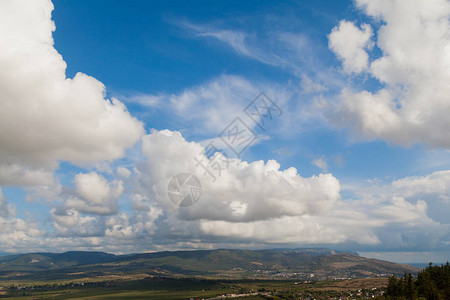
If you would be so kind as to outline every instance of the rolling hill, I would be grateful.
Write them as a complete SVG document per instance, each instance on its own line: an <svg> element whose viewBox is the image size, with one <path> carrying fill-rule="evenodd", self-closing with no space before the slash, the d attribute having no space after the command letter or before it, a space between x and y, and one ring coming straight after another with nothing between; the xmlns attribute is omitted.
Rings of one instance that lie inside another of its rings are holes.
<svg viewBox="0 0 450 300"><path fill-rule="evenodd" d="M4 256L0 258L0 277L20 276L71 277L136 274L148 274L154 276L183 277L190 277L195 276L213 278L250 278L287 279L292 278L305 279L356 278L383 276L394 274L401 275L405 273L417 273L420 269L413 266L366 258L350 253L332 251L328 249L286 249L252 250L221 249L217 250L171 251L122 255L117 255L100 252L82 252L74 251L62 253L35 253Z"/></svg>

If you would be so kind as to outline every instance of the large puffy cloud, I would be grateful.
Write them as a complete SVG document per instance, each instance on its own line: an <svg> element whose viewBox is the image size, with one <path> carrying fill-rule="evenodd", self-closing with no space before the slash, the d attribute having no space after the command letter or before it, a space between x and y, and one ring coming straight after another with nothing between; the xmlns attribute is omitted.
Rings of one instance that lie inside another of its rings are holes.
<svg viewBox="0 0 450 300"><path fill-rule="evenodd" d="M230 160L230 167L214 180L197 165L196 157L205 163L215 158L202 156L204 148L197 143L187 141L177 132L164 130L153 132L142 139L142 153L146 160L137 164L131 173L121 170L131 202L131 209L108 217L100 215L117 203L104 201L94 211L87 206L97 207L89 201L109 199L119 185L109 182L96 172L75 175L73 197L85 200L85 206L72 207L69 200L51 211L55 234L32 239L23 232L24 240L17 244L33 243L33 249L44 250L47 244L62 249L98 249L116 252L142 251L152 249L242 247L247 243L253 247L262 247L310 245L339 245L361 250L403 250L446 249L446 245L441 242L450 234L448 225L440 224L428 216L430 200L419 199L415 196L433 193L445 194L447 190L446 177L448 172L438 172L423 177L399 179L386 186L369 187L354 200L340 198L340 183L330 173L306 178L300 176L294 168L280 170L280 165L274 161L249 163L238 159ZM194 206L178 209L167 196L168 182L174 175L185 172L196 174L202 185L202 196ZM11 227L9 234L13 234L15 228L21 233L20 225L24 221L0 219ZM408 193L409 187L418 186L417 190ZM11 222L17 225L13 228Z"/></svg>
<svg viewBox="0 0 450 300"><path fill-rule="evenodd" d="M195 157L209 163L213 158L205 158L201 145L186 141L179 133L161 130L143 138L142 153L146 160L133 168L119 167L116 172L129 190L124 193L121 181L112 179L110 183L99 173L82 173L75 176L74 186L64 204L50 211L56 235L44 235L35 223L13 218L12 206L0 195L0 238L2 249L25 247L29 249L96 249L110 251L139 251L158 249L197 247L244 246L281 245L353 243L390 248L420 247L423 243L435 248L448 232L448 227L437 223L428 216L429 200L413 198L426 192L408 192L411 187L423 186L427 193L438 190L444 195L448 189L438 184L446 178L434 175L417 179L409 178L394 182L389 189L397 191L389 195L381 194L375 203L362 198L356 201L340 200L340 182L329 173L305 178L293 168L282 170L277 161L251 162L234 159L215 181L198 166ZM51 5L48 1L21 2L3 1L0 12L9 12L1 19L10 31L1 28L0 43L12 46L0 49L0 98L2 105L0 125L7 130L0 133L0 185L23 185L50 184L57 160L67 160L79 164L119 158L125 148L133 144L143 132L140 124L130 116L118 101L105 99L103 84L86 75L78 74L73 80L65 77L65 63L53 47L51 33L54 27L50 19ZM374 138L380 137L406 144L410 143L414 132L423 137L423 132L407 124L409 113L419 108L436 116L436 103L446 104L441 83L435 83L429 92L443 97L430 99L430 111L424 109L417 97L405 97L426 91L422 86L412 84L395 60L401 61L402 54L390 48L401 43L391 43L387 28L400 25L389 14L398 13L398 9L380 10L381 2L366 5L367 12L386 21L378 33L378 45L385 56L369 64L364 49L370 49L371 30L366 26L358 27L350 23L341 23L332 36L337 39L355 33L353 48L345 49L337 44L346 72L368 71L387 86L378 93L343 91L346 118L359 126L361 134ZM259 86L240 77L224 75L202 86L195 87L174 95L168 94L139 98L141 102L150 101L150 106L166 105L167 111L188 124L192 121L208 133L218 133L260 91ZM200 201L191 207L177 209L167 198L167 182L172 176L183 172L193 172L201 181L204 190ZM130 195L132 207L118 214L118 199L122 194ZM447 40L441 37L442 45L437 45L432 35L430 47L442 50ZM432 27L437 13L423 9ZM412 72L430 80L434 76L432 72ZM433 126L443 125L442 119L435 118ZM321 86L304 89L321 91ZM352 59L356 65L345 66ZM280 104L288 97L280 96ZM422 120L429 125L431 118ZM243 45L245 38L237 41ZM409 78L415 84L415 76Z"/></svg>
<svg viewBox="0 0 450 300"><path fill-rule="evenodd" d="M386 225L375 230L376 234L382 242L379 248L389 249L406 250L410 251L413 250L418 251L428 249L443 249L448 248L440 242L450 233L450 227L432 219L428 214L429 207L426 201L422 200L418 200L414 203L411 201L399 196L393 196L389 202L384 202L376 207L372 207L372 213L374 218L380 218L386 220Z"/></svg>
<svg viewBox="0 0 450 300"><path fill-rule="evenodd" d="M428 216L428 201L414 198L397 187L400 181L395 181L389 186L369 188L355 200L340 199L340 183L331 174L323 174L307 178L301 177L294 168L280 170L280 165L274 161L249 163L238 159L232 159L228 168L216 174L216 181L197 164L198 159L205 165L214 160L214 156L207 158L203 154L204 148L196 143L186 141L180 133L166 130L154 132L143 138L142 150L147 162L137 165L132 175L137 181L139 194L134 198L138 211L147 206L149 211L158 208L157 218L151 218L152 237L155 244L173 245L182 241L190 241L195 244L240 243L247 241L255 245L289 245L308 244L319 245L340 243L363 249L369 245L380 249L405 248L423 249L422 241L431 247L443 247L438 243L448 232L448 226L438 223ZM175 175L185 172L195 174L202 183L202 197L193 207L177 209L170 201L167 193L168 181ZM136 229L129 220L122 218L116 231L117 236L136 236Z"/></svg>
<svg viewBox="0 0 450 300"><path fill-rule="evenodd" d="M421 176L409 177L397 180L393 182L391 187L392 193L406 198L426 201L428 206L428 214L435 220L443 224L450 224L448 217L450 213L450 171L437 171L427 175Z"/></svg>
<svg viewBox="0 0 450 300"><path fill-rule="evenodd" d="M53 46L52 32L56 27L51 19L52 3L48 0L8 0L0 2L0 129L0 184L41 184L51 178L51 172L60 160L66 160L76 164L82 164L99 161L116 159L122 157L126 148L132 146L144 133L142 124L130 115L123 104L115 99L105 99L105 87L101 82L85 74L79 73L73 78L65 78L66 63Z"/></svg>
<svg viewBox="0 0 450 300"><path fill-rule="evenodd" d="M425 176L407 177L395 180L388 184L372 184L356 188L356 194L358 198L359 206L370 218L383 222L382 226L373 226L373 231L382 243L374 249L418 251L422 251L427 249L440 250L448 249L448 245L444 243L450 237L450 227L448 217L450 210L448 199L448 193L450 186L448 179L450 171L438 171Z"/></svg>
<svg viewBox="0 0 450 300"><path fill-rule="evenodd" d="M329 36L329 46L343 62L344 71L348 73L359 73L367 69L369 56L366 51L366 47L370 49L373 45L371 42L372 30L369 24L363 24L360 29L351 22L343 20L338 26L334 28Z"/></svg>
<svg viewBox="0 0 450 300"><path fill-rule="evenodd" d="M250 163L236 159L230 159L228 169L222 170L219 174L218 170L212 170L213 162L217 157L215 156L208 158L203 154L204 148L196 143L189 143L179 133L166 130L152 133L143 139L143 153L147 159L146 163L138 168L142 181L152 183L151 189L155 189L157 200L165 205L170 204L166 192L168 180L179 173L188 172L196 175L201 182L203 188L201 201L195 205L195 209L180 211L180 216L185 219L200 219L237 221L248 221L263 220L285 216L299 216L309 214L319 214L332 208L339 198L340 186L338 180L330 174L322 174L308 178L301 177L295 168L280 171L280 166L276 161L270 160L266 163L259 161ZM198 164L198 160L202 161L204 165L210 165L214 178Z"/></svg>
<svg viewBox="0 0 450 300"><path fill-rule="evenodd" d="M426 215L427 205L425 201L419 200L415 205L406 201L403 197L393 197L390 203L375 210L374 213L387 218L395 222L414 222L417 224L418 221L422 219L422 221L429 220L429 219Z"/></svg>
<svg viewBox="0 0 450 300"><path fill-rule="evenodd" d="M101 175L95 172L91 172L86 174L81 173L75 176L74 180L75 186L75 195L66 200L65 205L70 208L74 208L81 212L105 215L114 214L118 212L118 199L124 190L122 181L115 181L110 183Z"/></svg>
<svg viewBox="0 0 450 300"><path fill-rule="evenodd" d="M140 216L141 220L148 220L151 229L150 233L155 245L162 244L167 246L189 241L194 244L213 245L220 243L229 245L245 241L259 244L334 243L345 241L372 244L380 242L371 232L372 226L381 226L375 221L365 226L346 226L347 222L354 224L367 216L363 213L347 214L341 206L339 181L330 174L323 174L306 178L300 176L295 168L280 170L280 165L275 161L249 163L238 159L230 159L228 168L219 172L212 170L215 180L197 163L199 159L205 166L221 156L217 154L208 158L204 154L204 149L200 144L186 141L179 132L164 130L154 132L143 138L142 151L146 161L136 166L132 176L138 191L133 201L135 210L142 212L146 209L150 217ZM170 201L167 191L169 179L180 173L192 173L200 180L202 187L201 199L192 207L178 208ZM127 238L139 236L143 223L125 217L115 218L109 220L111 227L106 235Z"/></svg>
<svg viewBox="0 0 450 300"><path fill-rule="evenodd" d="M105 86L93 77L80 73L73 78L65 78L66 63L53 46L52 32L56 29L51 17L53 6L49 0L28 0L15 1L8 0L0 2L0 172L0 186L31 186L33 193L26 199L43 198L49 203L59 197L62 189L53 174L60 160L80 165L112 160L122 157L127 147L131 147L145 133L142 124L130 115L123 104L115 99L105 99ZM106 183L103 177L89 173L77 176L75 183L77 189L65 205L50 211L58 235L75 236L104 235L102 220L91 216L83 216L81 212L104 214L110 214L118 211L117 200L122 190L120 182ZM14 209L0 193L0 238L2 250L27 249L41 250L52 244L71 243L67 240L47 236L51 233L42 231L34 221L14 218ZM85 243L91 245L99 242L91 240L78 242L75 237L73 245Z"/></svg>
<svg viewBox="0 0 450 300"><path fill-rule="evenodd" d="M294 217L286 216L276 219L251 222L242 222L238 223L223 221L212 221L204 220L200 222L201 230L206 234L222 237L231 237L236 240L246 241L247 240L269 244L290 244L294 245L303 244L313 244L317 245L322 244L355 243L369 245L375 245L381 242L373 232L373 227L380 227L383 222L377 221L368 221L365 215L357 213L357 216L352 216L342 212L334 211L331 213L320 216L300 216ZM359 218L364 216L365 220Z"/></svg>
<svg viewBox="0 0 450 300"><path fill-rule="evenodd" d="M307 215L295 217L284 217L268 220L236 223L232 222L201 220L201 229L206 233L223 237L232 237L237 240L246 239L263 243L286 244L312 244L316 245L331 244L352 245L352 249L398 249L409 250L442 249L449 248L440 242L450 233L450 227L433 220L428 215L428 207L427 202L423 200L411 201L399 196L378 195L382 199L377 203L367 203L364 198L352 201L348 200L340 201L334 208L319 215Z"/></svg>
<svg viewBox="0 0 450 300"><path fill-rule="evenodd" d="M373 139L381 139L402 145L410 145L414 143L426 143L439 147L450 147L450 140L447 129L450 125L448 115L450 111L450 45L450 2L445 0L385 1L375 1L357 0L357 4L367 15L383 22L378 30L376 44L381 51L381 57L372 60L367 72L384 86L379 91L352 91L346 88L342 93L338 117L341 122L355 130L359 135ZM330 45L346 43L345 35L337 35L342 29L342 22L340 28L330 34ZM361 53L361 44L354 44L348 53ZM353 66L360 65L357 60L352 60ZM354 29L356 25L346 24ZM343 57L342 52L336 52ZM344 58L344 70L346 65Z"/></svg>

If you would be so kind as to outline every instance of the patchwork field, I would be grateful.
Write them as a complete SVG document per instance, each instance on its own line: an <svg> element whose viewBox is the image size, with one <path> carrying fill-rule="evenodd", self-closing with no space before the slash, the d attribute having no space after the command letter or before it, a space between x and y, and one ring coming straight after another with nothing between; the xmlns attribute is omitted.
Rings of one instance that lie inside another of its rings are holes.
<svg viewBox="0 0 450 300"><path fill-rule="evenodd" d="M85 278L70 282L64 280L40 281L4 281L0 282L2 294L0 298L13 299L182 299L197 298L201 299L226 298L256 299L269 298L274 299L292 297L312 296L317 297L353 295L367 293L376 296L386 287L387 282L386 278L373 278L329 281L301 282L289 280L219 280L154 277L146 277L142 279L140 275L133 279L131 275L123 278L111 278L101 277Z"/></svg>

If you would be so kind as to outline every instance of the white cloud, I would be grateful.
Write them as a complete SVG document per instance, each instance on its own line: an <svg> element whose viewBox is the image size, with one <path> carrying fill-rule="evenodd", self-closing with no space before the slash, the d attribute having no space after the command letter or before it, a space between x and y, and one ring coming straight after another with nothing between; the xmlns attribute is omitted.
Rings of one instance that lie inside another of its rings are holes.
<svg viewBox="0 0 450 300"><path fill-rule="evenodd" d="M24 166L20 164L12 164L2 165L0 162L0 184L4 186L19 185L26 186L45 185L49 185L53 184L53 172L44 168L29 168Z"/></svg>
<svg viewBox="0 0 450 300"><path fill-rule="evenodd" d="M180 25L197 34L197 36L212 39L219 41L239 55L267 65L279 67L290 72L297 78L301 78L301 84L304 92L322 92L332 88L342 86L342 78L334 69L330 69L325 63L323 56L326 49L316 42L316 37L309 37L305 32L293 31L285 31L273 27L274 23L278 22L281 24L290 23L289 25L295 24L298 20L294 19L287 20L284 16L277 20L277 16L273 15L268 18L258 16L257 21L260 25L258 30L249 32L243 31L241 27L237 28L226 29L218 28L215 24L197 25L189 23L183 23ZM303 23L293 27L303 27ZM233 23L227 19L226 24Z"/></svg>
<svg viewBox="0 0 450 300"><path fill-rule="evenodd" d="M396 180L385 191L371 194L369 189L359 200L341 199L339 181L331 173L303 178L295 168L282 169L275 160L248 162L233 158L227 168L214 180L197 164L196 157L208 165L215 157L205 158L201 144L186 141L180 133L167 130L153 132L142 138L142 161L113 170L109 161L122 157L126 148L132 146L144 133L141 123L132 117L117 99L105 100L105 87L95 79L79 72L73 79L65 77L65 62L53 47L51 14L52 6L49 1L4 1L0 3L0 46L0 67L0 185L27 185L36 187L36 194L52 200L62 197L66 201L50 211L56 234L42 232L34 222L14 218L14 211L0 191L0 249L95 249L111 251L137 251L183 247L211 248L220 245L281 245L355 243L383 248L444 247L450 230L446 224L440 224L428 215L432 204L427 195L432 194L444 200L449 191L447 171ZM380 138L406 145L419 141L427 141L435 145L446 145L448 122L448 25L448 3L435 1L429 6L420 1L410 6L402 2L358 1L367 13L385 22L377 32L377 44L383 56L370 63L366 50L371 48L372 28L365 24L360 28L344 20L330 34L330 47L342 59L344 71L351 74L365 72L386 85L379 92L342 90L342 107L337 115L367 138ZM128 99L171 114L172 118L208 135L221 132L235 116L242 115L242 109L262 91L274 96L278 105L286 104L298 90L281 88L274 84L252 82L238 76L223 75L206 83L175 94L148 95L138 94ZM199 35L217 39L229 45L239 54L271 65L286 66L297 71L304 62L308 41L299 35L284 33L269 41L269 48L279 44L272 53L260 47L245 33L228 30L200 30ZM181 172L192 172L202 182L202 198L194 206L178 210L167 197L168 179ZM108 176L93 172L75 175L74 189L61 187L52 173L62 159L81 165L89 163ZM327 78L319 74L309 77L300 71L301 87L305 93L320 93L329 89ZM304 123L307 110L286 109L287 128L298 128L300 118ZM327 170L327 161L322 157L311 162L323 170ZM132 206L120 213L118 202L121 197ZM317 107L326 108L327 104L316 98ZM281 148L278 153L290 154Z"/></svg>
<svg viewBox="0 0 450 300"><path fill-rule="evenodd" d="M387 186L368 188L357 200L341 199L339 181L330 174L323 174L306 178L300 176L294 168L280 170L280 165L275 161L249 163L238 159L231 160L230 167L214 180L200 167L196 166L195 156L207 163L206 157L200 157L203 149L200 144L186 141L178 132L165 130L153 132L142 139L142 153L146 160L137 164L128 178L127 191L132 210L108 217L91 214L107 214L116 212L117 196L121 194L120 184L108 181L97 173L78 174L74 180L75 187L74 194L65 204L52 210L51 215L57 235L45 237L41 236L26 241L43 250L47 244L63 249L101 249L115 252L151 249L177 249L187 247L231 247L248 243L256 247L272 245L352 245L360 249L423 249L423 242L431 249L443 249L446 245L439 242L449 233L448 225L438 223L428 216L429 200L411 199L411 197L433 192L446 193L446 171L421 177L400 179ZM167 185L170 178L181 172L190 172L198 177L202 185L202 196L194 206L186 208L176 208L168 198ZM22 225L23 220L14 220ZM71 202L72 198L82 202Z"/></svg>
<svg viewBox="0 0 450 300"><path fill-rule="evenodd" d="M171 95L168 100L171 110L175 113L178 118L188 120L195 123L199 127L207 133L213 133L218 134L237 116L242 115L242 111L250 101L252 101L261 91L249 81L241 77L237 76L224 75L206 84L192 89L188 89L177 95Z"/></svg>
<svg viewBox="0 0 450 300"><path fill-rule="evenodd" d="M370 92L366 91L355 93L345 88L340 95L342 99L340 108L338 108L339 114L336 120L337 123L350 125L354 131L361 135L371 139L375 139L383 136L388 140L398 143L409 144L410 136L406 134L402 135L398 134L404 129L401 118L396 112L395 103L392 102L392 96L389 90L383 89L374 94Z"/></svg>
<svg viewBox="0 0 450 300"><path fill-rule="evenodd" d="M66 63L53 46L52 32L56 27L51 19L52 3L48 0L25 0L15 1L8 0L0 2L0 128L0 184L35 184L50 180L52 171L57 167L58 161L65 160L77 164L83 164L120 158L124 155L125 148L130 147L144 134L142 124L130 115L123 104L115 99L105 99L105 87L101 82L85 74L79 73L73 78L65 78ZM8 180L6 174L13 174Z"/></svg>
<svg viewBox="0 0 450 300"><path fill-rule="evenodd" d="M138 232L142 231L142 223L130 224L129 217L125 214L121 214L110 218L107 222L108 229L105 231L106 236L121 240L126 240L135 239Z"/></svg>
<svg viewBox="0 0 450 300"><path fill-rule="evenodd" d="M405 196L406 197L412 197L418 195L433 194L437 194L441 196L449 195L450 191L450 170L444 171L438 171L428 175L424 176L408 177L397 180L392 183L392 187L396 192Z"/></svg>
<svg viewBox="0 0 450 300"><path fill-rule="evenodd" d="M199 37L212 38L217 40L232 48L237 54L243 56L271 65L293 65L276 54L269 51L264 51L255 45L254 37L243 31L235 30L218 29L207 25L201 26L188 23L181 24L188 29L194 31Z"/></svg>
<svg viewBox="0 0 450 300"><path fill-rule="evenodd" d="M192 88L185 89L182 93L153 96L161 99L160 104L157 108L162 110L166 113L183 127L187 127L192 131L198 134L202 134L209 137L213 134L216 135L223 131L235 117L241 117L251 127L255 126L252 120L245 115L243 109L263 91L272 97L276 97L271 100L275 102L280 106L289 99L289 92L282 88L271 84L252 82L240 76L226 75L222 75L210 81Z"/></svg>
<svg viewBox="0 0 450 300"><path fill-rule="evenodd" d="M166 191L168 180L179 173L189 172L195 174L201 182L203 188L201 201L196 204L194 210L180 211L180 217L187 219L200 219L237 221L250 221L309 214L319 214L332 208L339 198L339 192L340 188L338 180L329 174L322 174L308 178L302 178L294 167L282 171L276 161L270 160L266 163L259 161L249 163L236 159L230 160L229 168L218 173L214 170L216 181L197 164L196 157L206 165L215 158L213 156L208 160L202 153L203 148L199 144L186 142L179 132L165 131L152 133L143 139L143 153L147 159L147 163L138 169L143 182L151 182L154 186L147 187L149 191L156 190L156 200L165 205L171 204L167 197ZM239 209L240 214L236 214L236 203L242 203L238 206L245 205L246 209Z"/></svg>
<svg viewBox="0 0 450 300"><path fill-rule="evenodd" d="M17 249L31 249L31 247L35 247L43 244L41 239L45 233L39 229L37 224L34 222L27 222L23 220L15 218L7 219L0 217L0 249L3 251L17 251Z"/></svg>
<svg viewBox="0 0 450 300"><path fill-rule="evenodd" d="M375 210L374 214L378 214L387 219L393 222L400 222L405 223L412 222L417 225L418 222L422 222L431 221L426 214L427 209L427 205L425 201L419 200L415 205L410 203L401 197L393 197L390 203L379 208Z"/></svg>
<svg viewBox="0 0 450 300"><path fill-rule="evenodd" d="M353 228L349 226L342 226L342 220L327 214L327 217L308 216L290 217L287 216L271 220L249 222L235 223L223 221L201 221L201 228L204 233L216 236L225 237L232 237L238 240L245 240L256 241L271 244L333 244L349 242L354 242L364 244L377 244L380 242L376 236L374 236L366 226L362 226Z"/></svg>
<svg viewBox="0 0 450 300"><path fill-rule="evenodd" d="M88 216L82 216L78 210L72 208L68 209L61 207L51 210L51 214L54 226L58 233L58 235L75 237L73 236L102 236L104 233L104 225L96 217Z"/></svg>
<svg viewBox="0 0 450 300"><path fill-rule="evenodd" d="M86 174L77 174L74 179L76 195L66 199L65 206L69 208L74 208L82 212L104 215L109 215L117 213L119 208L118 205L118 199L124 190L122 181L114 181L110 183L101 175L95 172L91 172Z"/></svg>
<svg viewBox="0 0 450 300"><path fill-rule="evenodd" d="M313 81L310 77L305 74L302 74L301 79L301 87L303 92L308 93L319 93L327 90L327 89L324 85Z"/></svg>
<svg viewBox="0 0 450 300"><path fill-rule="evenodd" d="M447 234L449 226L440 224L429 217L427 201L419 200L412 201L399 193L395 194L379 192L395 188L369 189L377 193L372 195L362 194L359 200L340 199L340 184L331 174L302 178L293 167L282 171L279 164L274 161L249 163L238 159L231 160L228 170L222 170L222 174L214 181L202 168L196 165L195 157L207 164L206 157L201 156L202 148L199 144L186 141L179 132L165 131L155 131L143 138L142 151L147 161L137 165L133 173L138 193L134 197L132 203L136 212L149 212L149 230L144 230L142 220L147 219L141 215L111 217L107 235L130 241L144 235L151 239L153 244L163 247L176 247L182 241L192 241L198 237L204 246L231 243L249 242L255 245L342 244L360 245L361 249L372 246L384 249L416 247L424 240L432 247L439 247L439 240ZM194 206L181 209L176 208L167 197L167 183L174 175L185 172L196 174L202 185L202 196ZM370 198L379 198L375 202Z"/></svg>
<svg viewBox="0 0 450 300"><path fill-rule="evenodd" d="M373 45L371 38L373 34L370 25L366 24L362 24L360 29L352 22L342 20L337 27L334 28L328 37L329 39L329 48L342 60L343 68L346 73L355 73L357 74L367 69L369 57L365 49L370 49Z"/></svg>
<svg viewBox="0 0 450 300"><path fill-rule="evenodd" d="M303 113L297 106L291 110L284 106L291 100L294 93L293 89L284 87L273 82L261 82L248 80L240 76L228 75L221 75L213 79L175 94L161 94L147 97L152 98L156 97L160 100L156 106L151 105L153 109L160 110L162 114L167 116L175 124L184 131L194 135L198 135L206 139L211 139L212 135L216 138L237 116L250 128L257 128L256 123L243 110L263 93L281 109L282 113L271 110L271 118L265 116L266 131L270 125L270 131L293 131L292 127L286 123L295 121L291 120ZM281 125L287 129L280 129ZM261 107L259 112L264 113ZM265 137L259 136L259 140Z"/></svg>
<svg viewBox="0 0 450 300"><path fill-rule="evenodd" d="M314 159L311 163L319 168L324 171L327 171L328 167L328 165L326 159L322 157Z"/></svg>
<svg viewBox="0 0 450 300"><path fill-rule="evenodd" d="M118 167L116 171L119 176L123 178L129 178L131 175L131 171L128 169L124 167Z"/></svg>
<svg viewBox="0 0 450 300"><path fill-rule="evenodd" d="M450 226L448 220L450 209L449 203L442 203L441 199L447 195L450 187L447 179L449 171L439 171L428 175L417 177L408 177L392 181L388 184L372 183L368 186L360 186L353 190L357 196L360 209L373 219L381 221L383 225L372 229L382 243L384 249L402 249L410 251L414 250L419 251L430 249L438 250L447 248L441 241L450 235Z"/></svg>
<svg viewBox="0 0 450 300"><path fill-rule="evenodd" d="M199 36L206 37L212 37L217 39L231 46L235 51L241 55L247 56L254 57L253 53L249 50L247 44L245 40L247 36L243 32L239 32L230 30L219 30L217 31L213 31L203 32L199 33ZM199 27L195 27L199 29Z"/></svg>
<svg viewBox="0 0 450 300"><path fill-rule="evenodd" d="M154 233L156 228L155 221L160 217L162 213L161 209L155 208L147 205L142 211L138 211L133 215L131 217L124 213L109 218L106 223L108 227L105 233L105 237L127 241L132 243L141 238L150 239Z"/></svg>
<svg viewBox="0 0 450 300"><path fill-rule="evenodd" d="M352 91L348 88L343 90L341 97L342 101L335 107L339 112L336 117L340 122L350 127L361 136L373 139L382 139L392 143L407 146L416 143L426 143L435 147L450 147L450 140L447 129L450 125L448 116L450 112L450 50L450 22L448 16L450 12L450 2L444 0L386 1L375 1L357 0L357 4L369 16L383 22L377 32L376 46L381 50L382 56L370 62L367 73L379 81L384 86L377 91ZM362 46L350 42L346 46L352 47L349 52L360 52ZM366 65L366 57L357 65L362 67ZM330 36L330 44L333 37L333 32ZM344 59L344 70L346 65Z"/></svg>

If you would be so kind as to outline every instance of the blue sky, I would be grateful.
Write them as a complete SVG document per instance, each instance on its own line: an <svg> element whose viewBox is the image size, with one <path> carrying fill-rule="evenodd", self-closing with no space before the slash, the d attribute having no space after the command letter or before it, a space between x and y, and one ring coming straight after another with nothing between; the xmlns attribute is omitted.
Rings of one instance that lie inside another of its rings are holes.
<svg viewBox="0 0 450 300"><path fill-rule="evenodd" d="M0 3L3 19L0 58L0 104L2 108L0 128L0 240L5 240L0 250L7 252L83 250L91 249L121 253L170 249L221 248L325 247L358 251L365 255L404 262L446 261L450 253L450 161L448 132L450 55L449 1L287 1L279 4L272 1L196 1L188 4L175 1L36 1L31 5L26 1ZM182 171L197 175L204 191L198 203L188 208L176 208L167 197L167 182ZM256 134L257 138L238 158L218 137L237 116ZM209 164L215 158L202 156L203 149L212 141L230 158L230 166L213 180L195 163L198 156ZM262 92L281 109L281 114L266 119L263 131L243 111Z"/></svg>
<svg viewBox="0 0 450 300"><path fill-rule="evenodd" d="M312 64L317 63L326 70L320 71L342 77L334 79L355 81L357 85L369 85L370 78L346 78L337 72L341 63L328 48L327 36L340 19L355 20L365 20L364 15L349 1L336 2L320 1L312 3L293 2L277 7L270 1L259 3L222 3L199 2L194 5L182 5L161 1L128 4L120 1L113 1L107 5L102 1L83 1L76 3L69 1L57 1L53 15L57 28L54 34L55 47L68 64L67 76L72 77L78 72L86 73L100 80L106 85L109 96L128 96L136 94L177 94L196 86L201 86L222 75L240 76L251 81L268 81L282 86L301 85L301 71L310 74ZM352 155L345 168L335 165L329 170L340 175L364 179L378 177L393 179L411 175L423 175L430 171L419 169L415 163L422 153L421 147L392 147L383 142L371 141L364 143L352 142L344 130L322 127L311 130L295 128L284 136L273 135L270 139L278 142L264 144L253 150L258 152L254 158L266 160L275 156L269 151L281 143L295 153L294 157L275 157L283 160L285 165L301 168L306 175L318 174L321 170L309 163L314 156ZM277 51L266 47L274 41L264 41L277 33L298 35L310 40L315 49L304 49L305 52L319 52L321 57L312 57L310 61L296 65L299 71L293 71L287 67L274 66L250 59L233 51L231 47L217 40L200 37L190 26L213 26L243 32L255 38L262 51ZM163 112L147 108L122 98L128 110L144 122L147 128L179 130L191 140L199 141L212 136L201 132L191 133L183 127L192 124L177 124L177 117L171 117L171 111ZM300 101L307 101L313 94L299 95ZM297 152L296 147L305 148ZM448 162L442 169L450 167ZM264 93L264 85L259 88ZM254 99L243 99L249 102Z"/></svg>

